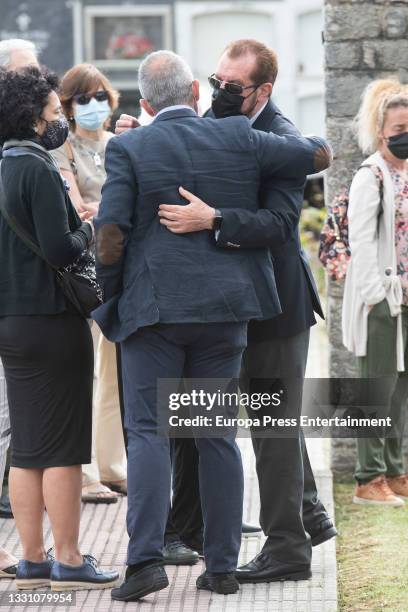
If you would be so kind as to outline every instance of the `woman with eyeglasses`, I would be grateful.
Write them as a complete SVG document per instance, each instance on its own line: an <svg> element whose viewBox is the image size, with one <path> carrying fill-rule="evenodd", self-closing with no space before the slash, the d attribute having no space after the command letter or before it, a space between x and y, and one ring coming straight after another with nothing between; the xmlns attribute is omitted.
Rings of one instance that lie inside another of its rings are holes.
<svg viewBox="0 0 408 612"><path fill-rule="evenodd" d="M106 145L113 134L106 129L112 115L118 104L118 94L104 75L92 64L79 64L70 69L64 76L61 83L60 96L62 107L70 126L69 136L63 146L53 152L53 156L63 176L69 182L71 199L79 212L87 211L93 216L97 212L101 195L101 190L106 178L104 163ZM115 345L105 340L97 326L93 324L92 328L95 356L95 377L92 464L83 466L83 478L82 501L93 503L116 503L119 495L126 493L126 460L120 414Z"/></svg>

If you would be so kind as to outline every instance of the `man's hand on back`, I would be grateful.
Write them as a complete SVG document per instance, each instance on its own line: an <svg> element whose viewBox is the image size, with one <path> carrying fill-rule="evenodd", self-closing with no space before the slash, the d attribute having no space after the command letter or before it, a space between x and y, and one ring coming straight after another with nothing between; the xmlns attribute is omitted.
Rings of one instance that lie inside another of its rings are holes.
<svg viewBox="0 0 408 612"><path fill-rule="evenodd" d="M160 223L165 226L173 233L187 233L205 230L212 230L215 216L215 210L193 194L181 187L180 186L179 191L182 197L189 201L189 204L183 206L167 204L160 204L159 211Z"/></svg>

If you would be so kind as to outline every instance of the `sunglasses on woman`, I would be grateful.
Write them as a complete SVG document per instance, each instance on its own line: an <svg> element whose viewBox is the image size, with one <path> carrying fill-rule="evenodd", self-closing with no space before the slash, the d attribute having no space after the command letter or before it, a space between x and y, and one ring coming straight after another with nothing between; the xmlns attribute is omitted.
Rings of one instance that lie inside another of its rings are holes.
<svg viewBox="0 0 408 612"><path fill-rule="evenodd" d="M235 94L240 95L247 89L257 89L260 85L241 86L241 85L220 80L214 74L207 78L210 85L213 89L217 90L221 88L222 84L224 84L225 91L231 94Z"/></svg>
<svg viewBox="0 0 408 612"><path fill-rule="evenodd" d="M79 105L84 105L88 104L91 100L93 98L95 98L98 102L102 102L108 100L109 98L108 93L104 90L100 90L102 91L98 91L94 94L85 94L83 93L75 95L73 98Z"/></svg>

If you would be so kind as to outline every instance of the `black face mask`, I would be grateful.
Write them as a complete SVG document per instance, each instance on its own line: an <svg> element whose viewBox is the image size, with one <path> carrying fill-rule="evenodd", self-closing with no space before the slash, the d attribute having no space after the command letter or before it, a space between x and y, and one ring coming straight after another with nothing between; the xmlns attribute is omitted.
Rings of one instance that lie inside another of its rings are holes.
<svg viewBox="0 0 408 612"><path fill-rule="evenodd" d="M232 94L223 89L217 89L213 91L212 100L212 110L216 118L225 118L225 117L242 115L241 109L245 99L245 97L238 94Z"/></svg>
<svg viewBox="0 0 408 612"><path fill-rule="evenodd" d="M404 133L397 135L389 137L387 145L391 153L397 158L402 160L404 159L408 159L408 132L404 132Z"/></svg>
<svg viewBox="0 0 408 612"><path fill-rule="evenodd" d="M41 145L48 150L53 150L58 148L63 145L67 138L69 133L69 126L68 122L64 116L60 119L55 121L50 122L46 122L47 124L46 128L44 132L39 138Z"/></svg>

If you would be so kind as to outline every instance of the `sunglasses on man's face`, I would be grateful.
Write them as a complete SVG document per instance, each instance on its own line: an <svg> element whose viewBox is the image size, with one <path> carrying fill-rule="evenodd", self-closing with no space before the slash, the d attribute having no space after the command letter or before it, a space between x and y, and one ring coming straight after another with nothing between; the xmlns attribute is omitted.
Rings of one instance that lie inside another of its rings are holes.
<svg viewBox="0 0 408 612"><path fill-rule="evenodd" d="M109 99L108 93L104 90L101 90L92 95L83 93L75 95L73 99L80 105L84 105L88 104L91 100L93 98L94 98L99 102L105 101Z"/></svg>
<svg viewBox="0 0 408 612"><path fill-rule="evenodd" d="M228 93L233 94L242 95L243 91L247 89L255 89L259 87L259 85L242 86L238 84L220 80L214 74L208 77L208 81L211 87L216 90L220 89L223 84L224 88Z"/></svg>

